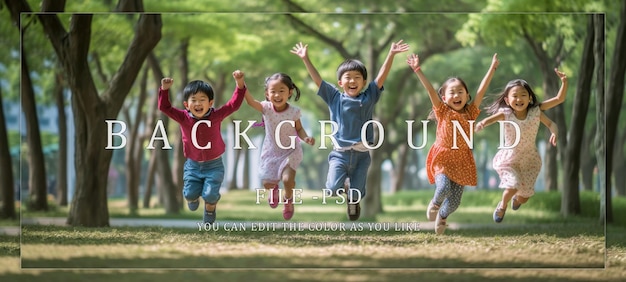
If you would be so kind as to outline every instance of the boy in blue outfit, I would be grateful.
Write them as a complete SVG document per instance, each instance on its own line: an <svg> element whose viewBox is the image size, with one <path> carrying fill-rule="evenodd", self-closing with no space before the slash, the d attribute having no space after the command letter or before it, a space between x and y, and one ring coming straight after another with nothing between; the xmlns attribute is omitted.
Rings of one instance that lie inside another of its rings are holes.
<svg viewBox="0 0 626 282"><path fill-rule="evenodd" d="M348 193L347 210L348 218L353 221L357 220L360 215L360 201L366 194L365 188L367 172L371 161L368 146L374 143L373 127L369 124L366 130L366 140L362 140L361 133L363 125L372 119L373 110L375 105L379 100L381 92L384 90L383 86L392 65L394 56L399 53L408 51L409 46L401 41L392 43L389 52L376 78L366 85L367 73L365 65L358 60L348 59L339 65L337 72L338 83L339 89L322 79L319 73L308 58L308 45L301 43L296 44L291 51L302 59L309 74L319 89L317 94L325 101L329 108L331 119L337 126L333 151L328 155L329 169L326 184L326 188L332 191L333 196L342 191ZM344 185L346 178L350 178L350 189L346 192Z"/></svg>

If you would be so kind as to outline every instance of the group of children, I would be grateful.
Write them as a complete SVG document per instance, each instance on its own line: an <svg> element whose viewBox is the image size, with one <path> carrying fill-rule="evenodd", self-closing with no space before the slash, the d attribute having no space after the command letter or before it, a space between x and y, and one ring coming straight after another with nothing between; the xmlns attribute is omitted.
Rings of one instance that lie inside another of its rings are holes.
<svg viewBox="0 0 626 282"><path fill-rule="evenodd" d="M541 166L541 160L534 144L540 121L551 130L550 142L556 146L557 126L541 112L564 102L567 89L567 79L565 74L555 69L562 82L561 88L555 97L540 103L528 83L520 79L509 82L493 104L487 108L490 116L473 125L480 112L479 107L499 63L496 53L473 99L464 81L456 76L446 80L437 92L422 72L418 55L411 54L406 61L427 91L432 105L431 117L437 121L436 140L429 151L426 163L429 182L437 187L426 211L428 220L435 221L436 234L444 234L447 217L459 207L465 186L477 184L476 166L470 146L455 131L459 125L464 132L478 131L498 121L506 120L517 124L521 132L521 139L518 145L505 147L494 156L493 165L501 179L502 197L493 214L494 222L503 220L509 200L515 211L534 194L534 185ZM238 70L233 73L236 85L232 98L224 106L213 108L213 90L208 83L197 80L191 82L183 89L185 110L172 107L169 100L169 89L174 81L170 78L162 78L159 94L159 109L180 124L185 157L183 195L192 211L199 207L200 197L204 200L204 223L214 223L216 216L216 207L220 197L219 191L224 177L224 168L221 156L226 149L220 133L220 122L239 108L243 101L262 114L265 128L265 137L262 148L260 169L263 186L269 191L268 203L273 209L283 202L283 218L288 221L294 215L293 195L296 171L302 159L303 154L300 142L293 142L296 137L310 145L314 145L315 139L307 134L302 126L300 109L288 103L293 95L296 102L300 97L300 90L286 73L276 73L265 80L265 100L256 101L246 87L243 72ZM323 79L308 57L308 44L297 43L290 52L301 58L310 76L319 89L317 93L328 106L331 120L337 126L334 147L328 157L329 168L325 187L334 194L347 193L347 217L353 221L360 217L360 199L366 195L366 177L371 160L367 144L373 144L374 137L372 125L366 128L364 141L361 132L362 126L372 119L374 107L384 89L383 85L391 68L395 55L408 51L409 46L401 40L393 43L375 79L368 83L366 66L358 60L348 59L341 63L337 70L338 88ZM510 145L515 141L517 128L506 122L504 129L505 142ZM279 199L279 184L282 180L284 190L283 199ZM278 145L292 142L292 146ZM196 125L199 121L206 125Z"/></svg>

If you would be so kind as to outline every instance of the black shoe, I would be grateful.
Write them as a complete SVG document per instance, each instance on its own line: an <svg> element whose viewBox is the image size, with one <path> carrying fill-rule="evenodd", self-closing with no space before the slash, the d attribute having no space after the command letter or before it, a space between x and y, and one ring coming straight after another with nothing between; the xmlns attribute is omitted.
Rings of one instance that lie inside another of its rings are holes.
<svg viewBox="0 0 626 282"><path fill-rule="evenodd" d="M216 208L212 211L210 211L206 210L206 206L205 208L204 215L203 219L204 223L208 223L211 224L215 222L216 218Z"/></svg>
<svg viewBox="0 0 626 282"><path fill-rule="evenodd" d="M354 221L358 220L360 216L360 204L358 203L352 204L348 203L347 206L347 213L349 220Z"/></svg>

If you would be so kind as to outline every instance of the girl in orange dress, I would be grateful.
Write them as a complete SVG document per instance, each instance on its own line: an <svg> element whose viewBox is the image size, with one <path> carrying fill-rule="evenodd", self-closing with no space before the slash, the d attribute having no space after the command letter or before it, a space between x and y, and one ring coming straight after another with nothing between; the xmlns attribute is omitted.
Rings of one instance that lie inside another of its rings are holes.
<svg viewBox="0 0 626 282"><path fill-rule="evenodd" d="M435 193L427 208L427 217L429 221L435 221L435 232L442 235L445 230L447 217L459 207L465 185L475 186L477 182L475 161L469 143L470 137L473 132L473 123L480 113L479 106L495 71L499 63L496 53L493 57L491 65L477 91L476 97L472 102L464 81L456 77L446 80L437 92L422 72L419 63L419 57L412 53L406 61L416 74L428 93L434 109L431 114L437 120L436 140L428 154L426 163L429 182L436 185Z"/></svg>

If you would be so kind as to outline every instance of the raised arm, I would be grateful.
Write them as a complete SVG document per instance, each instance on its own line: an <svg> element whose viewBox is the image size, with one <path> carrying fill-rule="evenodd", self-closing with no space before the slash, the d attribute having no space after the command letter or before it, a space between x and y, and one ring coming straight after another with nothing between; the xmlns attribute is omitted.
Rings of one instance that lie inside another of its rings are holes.
<svg viewBox="0 0 626 282"><path fill-rule="evenodd" d="M483 98L486 91L499 64L499 61L497 57L497 53L493 55L492 61L488 71L483 79L480 84L475 98L472 103L478 108L481 103Z"/></svg>
<svg viewBox="0 0 626 282"><path fill-rule="evenodd" d="M263 113L263 108L262 104L253 97L247 89L244 98L247 104L251 106L251 107L259 112Z"/></svg>
<svg viewBox="0 0 626 282"><path fill-rule="evenodd" d="M393 63L393 59L396 54L408 51L409 47L408 43L403 43L403 40L392 43L389 51L385 60L382 65L376 78L375 79L376 84L379 89L382 87L387 77L391 67Z"/></svg>
<svg viewBox="0 0 626 282"><path fill-rule="evenodd" d="M301 58L308 72L315 84L319 87L322 83L322 79L318 71L313 65L310 60L308 56L308 44L303 44L302 42L298 42L290 51L291 53L295 54Z"/></svg>
<svg viewBox="0 0 626 282"><path fill-rule="evenodd" d="M407 63L416 74L422 84L426 89L428 93L433 106L436 108L440 106L442 102L437 92L432 85L425 76L421 70L421 68L419 65L419 57L415 54L410 54L407 59Z"/></svg>
<svg viewBox="0 0 626 282"><path fill-rule="evenodd" d="M540 120L545 126L549 128L551 135L549 141L553 146L557 146L558 126L542 112L540 114Z"/></svg>
<svg viewBox="0 0 626 282"><path fill-rule="evenodd" d="M474 129L475 133L480 131L486 127L496 122L504 119L504 113L500 112L498 112L486 118L479 122L475 125Z"/></svg>
<svg viewBox="0 0 626 282"><path fill-rule="evenodd" d="M555 68L554 70L556 74L560 77L562 83L560 88L556 96L545 101L540 104L540 109L543 111L554 107L564 102L566 97L567 87L568 89L567 77L564 73L559 71Z"/></svg>

